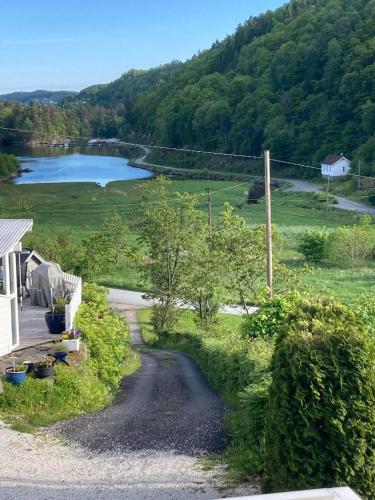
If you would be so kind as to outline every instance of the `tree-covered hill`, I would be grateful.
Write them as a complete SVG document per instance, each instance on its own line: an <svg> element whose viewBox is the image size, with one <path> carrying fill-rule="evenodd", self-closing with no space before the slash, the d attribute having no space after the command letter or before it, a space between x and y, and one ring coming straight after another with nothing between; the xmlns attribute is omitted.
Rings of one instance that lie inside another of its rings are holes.
<svg viewBox="0 0 375 500"><path fill-rule="evenodd" d="M362 159L362 175L375 175L375 0L292 0L282 8L250 19L238 27L235 33L184 63L176 62L146 71L131 71L109 84L89 87L74 97L65 99L59 108L43 109L35 107L35 102L25 107L0 105L0 126L20 126L43 131L44 136L80 135L113 137L178 147L185 146L246 154L258 154L266 147L271 149L274 157L318 164L327 154L342 152L355 162ZM1 133L0 141L14 140L15 134Z"/></svg>
<svg viewBox="0 0 375 500"><path fill-rule="evenodd" d="M367 173L375 160L375 0L293 0L281 9L248 20L231 36L182 65L178 65L173 72L168 65L163 77L154 79L156 69L141 73L131 72L95 93L91 102L108 107L123 105L120 133L123 137L152 137L153 141L174 146L190 146L243 153L258 153L265 147L271 148L275 156L310 162L319 161L328 153L343 152L350 157L361 157L367 166Z"/></svg>
<svg viewBox="0 0 375 500"><path fill-rule="evenodd" d="M13 101L26 104L33 101L46 104L56 104L60 102L64 99L76 95L76 92L68 91L58 91L36 90L37 91L23 92L13 92L8 94L4 94L0 95L0 101Z"/></svg>

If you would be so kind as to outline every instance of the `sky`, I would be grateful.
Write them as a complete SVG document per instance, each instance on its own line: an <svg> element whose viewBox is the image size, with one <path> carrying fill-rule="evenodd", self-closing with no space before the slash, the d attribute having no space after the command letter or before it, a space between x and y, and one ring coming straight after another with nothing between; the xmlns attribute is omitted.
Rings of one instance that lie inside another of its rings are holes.
<svg viewBox="0 0 375 500"><path fill-rule="evenodd" d="M15 91L42 89L53 90L79 90L95 83L109 83L130 69L145 69L163 64L175 59L186 60L199 51L209 48L215 40L221 40L227 35L233 33L238 24L267 10L272 10L284 4L285 0L133 0L65 0L61 2L42 0L0 0L0 94Z"/></svg>

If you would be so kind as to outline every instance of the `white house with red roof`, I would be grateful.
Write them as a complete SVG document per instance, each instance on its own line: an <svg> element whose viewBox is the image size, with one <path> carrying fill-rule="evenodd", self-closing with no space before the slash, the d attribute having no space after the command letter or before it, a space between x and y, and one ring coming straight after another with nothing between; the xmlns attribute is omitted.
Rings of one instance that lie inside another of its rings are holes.
<svg viewBox="0 0 375 500"><path fill-rule="evenodd" d="M350 171L351 167L351 161L342 154L340 155L328 155L324 160L321 165L321 173L324 178L336 178L343 177L347 176Z"/></svg>

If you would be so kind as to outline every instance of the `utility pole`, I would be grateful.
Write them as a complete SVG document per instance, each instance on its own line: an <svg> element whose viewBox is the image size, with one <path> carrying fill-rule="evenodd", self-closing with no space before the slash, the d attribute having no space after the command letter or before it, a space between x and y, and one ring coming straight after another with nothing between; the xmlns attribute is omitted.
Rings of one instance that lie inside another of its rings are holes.
<svg viewBox="0 0 375 500"><path fill-rule="evenodd" d="M327 186L326 203L326 208L328 214L329 202L329 195L330 181L330 177L328 174L327 181Z"/></svg>
<svg viewBox="0 0 375 500"><path fill-rule="evenodd" d="M359 176L358 177L358 189L360 192L361 188L361 160L359 160L358 167Z"/></svg>
<svg viewBox="0 0 375 500"><path fill-rule="evenodd" d="M266 216L266 241L267 263L267 284L269 292L269 298L272 299L273 295L273 271L272 238L272 219L271 196L271 168L270 151L266 150L264 153L265 181L265 194Z"/></svg>
<svg viewBox="0 0 375 500"><path fill-rule="evenodd" d="M211 189L209 186L207 189L208 201L207 200L208 215L208 220L209 232L211 236L212 224L212 200Z"/></svg>

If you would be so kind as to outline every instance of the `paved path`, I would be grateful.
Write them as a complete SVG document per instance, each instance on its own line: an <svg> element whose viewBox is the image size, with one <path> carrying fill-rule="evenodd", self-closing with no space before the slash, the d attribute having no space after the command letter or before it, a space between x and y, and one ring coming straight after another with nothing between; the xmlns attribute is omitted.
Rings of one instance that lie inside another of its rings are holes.
<svg viewBox="0 0 375 500"><path fill-rule="evenodd" d="M337 201L336 207L345 210L347 210L359 213L366 213L375 216L375 209L369 206L362 203L356 202L344 197L335 196ZM307 192L311 193L314 192L323 191L324 187L321 185L306 181L284 179L288 182L293 185L285 190L287 192Z"/></svg>

